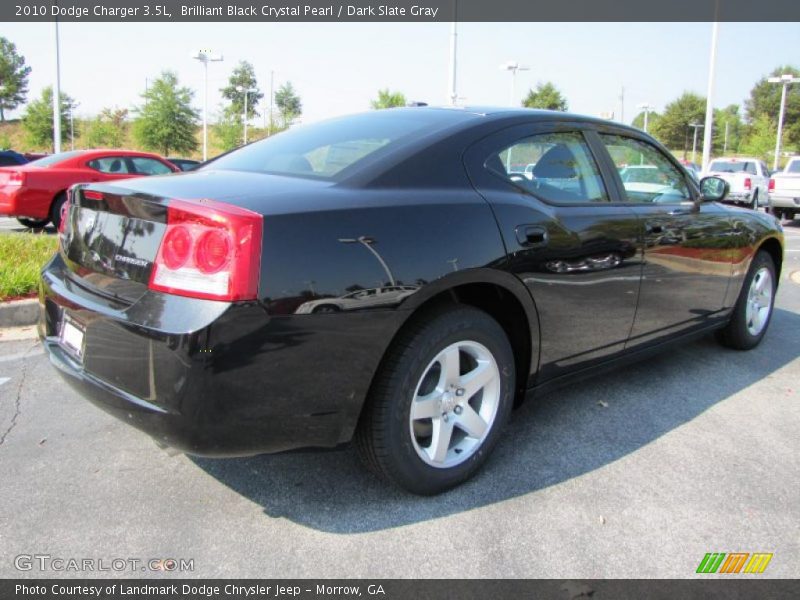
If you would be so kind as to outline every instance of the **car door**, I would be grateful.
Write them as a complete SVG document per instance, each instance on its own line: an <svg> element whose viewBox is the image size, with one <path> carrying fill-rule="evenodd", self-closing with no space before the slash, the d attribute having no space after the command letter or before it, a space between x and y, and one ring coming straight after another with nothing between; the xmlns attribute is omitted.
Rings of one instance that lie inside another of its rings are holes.
<svg viewBox="0 0 800 600"><path fill-rule="evenodd" d="M129 158L129 164L132 172L143 176L172 174L174 171L164 163L160 161L149 157L133 156Z"/></svg>
<svg viewBox="0 0 800 600"><path fill-rule="evenodd" d="M594 135L606 151L606 158L613 168L618 197L627 203L640 219L642 246L644 257L638 307L628 346L632 348L674 334L709 325L723 310L737 244L729 209L719 204L696 202L698 191L674 159L647 138L631 132L601 131ZM632 165L645 167L650 176L648 185L629 181L617 174Z"/></svg>
<svg viewBox="0 0 800 600"><path fill-rule="evenodd" d="M469 148L464 158L474 186L493 208L507 251L506 268L522 280L529 289L539 316L540 337L538 381L544 381L607 359L623 350L634 319L641 273L640 257L637 253L639 227L636 215L627 204L613 201L601 174L601 168L584 135L585 125L579 122L533 123L508 128L491 135Z"/></svg>
<svg viewBox="0 0 800 600"><path fill-rule="evenodd" d="M135 176L130 167L126 156L110 155L92 159L86 162L86 166L92 171L97 174L91 177L91 181L105 181L129 178Z"/></svg>

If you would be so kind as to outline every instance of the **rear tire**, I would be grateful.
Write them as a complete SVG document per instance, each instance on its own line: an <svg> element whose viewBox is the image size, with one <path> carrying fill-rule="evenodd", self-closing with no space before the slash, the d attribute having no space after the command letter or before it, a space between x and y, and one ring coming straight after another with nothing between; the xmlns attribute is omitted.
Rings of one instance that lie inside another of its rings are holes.
<svg viewBox="0 0 800 600"><path fill-rule="evenodd" d="M50 220L53 224L56 230L60 228L62 207L66 201L66 195L63 191L55 198L51 206L50 215Z"/></svg>
<svg viewBox="0 0 800 600"><path fill-rule="evenodd" d="M746 277L730 321L727 326L718 332L717 338L723 345L739 350L750 350L759 344L767 331L772 314L777 283L774 263L771 256L765 251L761 250L756 254Z"/></svg>
<svg viewBox="0 0 800 600"><path fill-rule="evenodd" d="M485 462L498 440L512 407L515 387L515 368L512 348L505 333L498 323L484 312L468 305L428 313L417 319L394 341L374 381L355 436L356 446L364 463L379 476L415 494L434 495L456 486L473 476Z"/></svg>
<svg viewBox="0 0 800 600"><path fill-rule="evenodd" d="M18 217L17 220L22 226L32 229L42 229L48 224L49 220L47 219L33 219L22 217Z"/></svg>

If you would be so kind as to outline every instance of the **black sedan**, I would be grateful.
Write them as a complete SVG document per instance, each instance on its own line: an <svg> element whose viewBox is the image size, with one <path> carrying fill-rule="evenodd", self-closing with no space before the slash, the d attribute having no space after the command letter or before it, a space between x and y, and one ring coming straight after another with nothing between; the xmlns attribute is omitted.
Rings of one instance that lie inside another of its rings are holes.
<svg viewBox="0 0 800 600"><path fill-rule="evenodd" d="M223 457L342 445L353 440L369 468L414 493L433 494L452 487L474 475L500 440L513 406L532 394L612 366L625 365L669 344L714 331L724 345L743 350L755 347L767 332L783 258L782 228L772 216L722 205L727 183L712 177L697 184L664 148L642 131L604 121L548 111L409 108L370 112L294 129L227 154L191 173L73 187L58 252L42 271L39 331L53 363L68 382L97 405L164 443L192 454ZM626 183L619 173L632 166L653 168L658 176Z"/></svg>

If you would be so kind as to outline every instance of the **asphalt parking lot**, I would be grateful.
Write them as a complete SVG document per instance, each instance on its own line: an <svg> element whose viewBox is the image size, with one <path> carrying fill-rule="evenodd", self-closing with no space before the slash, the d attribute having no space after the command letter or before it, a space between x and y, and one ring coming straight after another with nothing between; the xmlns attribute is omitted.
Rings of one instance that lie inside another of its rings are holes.
<svg viewBox="0 0 800 600"><path fill-rule="evenodd" d="M162 558L193 559L194 570L180 575L204 577L537 577L560 578L633 577L691 577L706 552L769 552L775 555L762 577L796 577L800 560L800 392L800 220L786 226L787 252L773 322L762 346L748 354L724 349L709 337L619 371L547 395L520 407L486 469L470 483L437 498L419 498L390 489L362 469L353 450L301 453L231 460L198 459L162 451L147 437L106 415L63 386L35 339L0 337L0 577L72 575L61 572L18 571L13 562L17 555L43 554L67 559ZM94 575L127 577L150 574L121 571Z"/></svg>

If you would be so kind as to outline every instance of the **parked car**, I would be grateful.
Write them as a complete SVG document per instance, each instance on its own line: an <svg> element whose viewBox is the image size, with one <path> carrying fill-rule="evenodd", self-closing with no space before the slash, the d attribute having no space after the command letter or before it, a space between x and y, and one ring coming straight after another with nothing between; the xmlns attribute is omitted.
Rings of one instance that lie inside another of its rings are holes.
<svg viewBox="0 0 800 600"><path fill-rule="evenodd" d="M767 331L783 259L783 231L774 216L722 204L729 184L713 176L696 184L664 147L639 129L550 110L399 108L349 116L292 129L241 148L181 177L145 178L74 186L59 251L42 270L39 333L57 373L89 400L164 444L199 456L243 456L309 447L330 448L354 440L366 464L381 476L414 493L433 495L472 477L499 441L513 405L531 395L613 365L627 365L650 352L715 330L725 345L744 350L758 346ZM295 315L299 298L342 297L347 290L387 279L417 288L371 308ZM625 156L637 156L662 174L659 190L629 188L616 170ZM507 169L503 156L521 148L536 159L531 179Z"/></svg>
<svg viewBox="0 0 800 600"><path fill-rule="evenodd" d="M30 161L23 155L12 150L0 150L0 167L9 166L13 166L25 164Z"/></svg>
<svg viewBox="0 0 800 600"><path fill-rule="evenodd" d="M733 158L718 158L711 161L706 175L718 176L728 182L730 189L726 202L746 206L755 210L760 206L768 204L769 171L764 162L756 158Z"/></svg>
<svg viewBox="0 0 800 600"><path fill-rule="evenodd" d="M701 175L702 169L700 165L685 159L681 159L679 162L682 164L687 171L695 180L699 182Z"/></svg>
<svg viewBox="0 0 800 600"><path fill-rule="evenodd" d="M202 164L201 162L193 159L179 158L167 158L167 160L176 166L182 171L190 171L195 169Z"/></svg>
<svg viewBox="0 0 800 600"><path fill-rule="evenodd" d="M395 305L406 296L412 294L417 290L417 286L390 285L377 288L363 289L357 290L340 297L329 297L305 302L296 309L296 314L320 313L329 312L338 312L344 310L360 310L387 305Z"/></svg>
<svg viewBox="0 0 800 600"><path fill-rule="evenodd" d="M22 154L29 162L32 161L47 157L49 155L48 153L34 152L27 152Z"/></svg>
<svg viewBox="0 0 800 600"><path fill-rule="evenodd" d="M769 200L770 212L779 218L792 220L800 211L800 156L790 158L783 170L773 174L769 182Z"/></svg>
<svg viewBox="0 0 800 600"><path fill-rule="evenodd" d="M109 181L140 176L166 174L178 171L176 167L154 154L121 150L77 150L50 155L18 167L0 168L0 215L14 216L24 227L41 228L51 221L57 229L61 220L61 210L66 200L67 190L71 185L82 182L92 182Z"/></svg>

